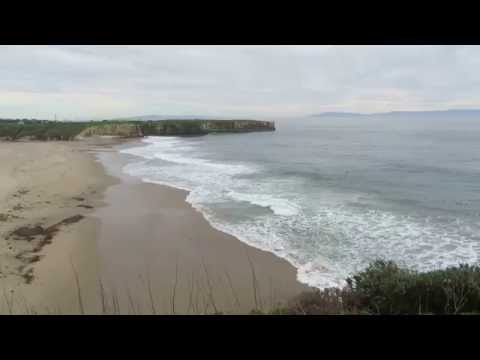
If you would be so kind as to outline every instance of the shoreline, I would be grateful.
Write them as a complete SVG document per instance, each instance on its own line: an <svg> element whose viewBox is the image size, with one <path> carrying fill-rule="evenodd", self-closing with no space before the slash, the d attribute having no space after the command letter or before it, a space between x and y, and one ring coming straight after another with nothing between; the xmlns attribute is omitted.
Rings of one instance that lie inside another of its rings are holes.
<svg viewBox="0 0 480 360"><path fill-rule="evenodd" d="M238 235L225 229L222 224L212 220L205 211L203 211L202 207L188 200L191 191L176 185L158 181L149 181L140 179L140 183L152 184L157 186L161 186L169 188L175 191L179 191L185 194L184 200L194 211L199 212L212 228L228 236L233 237L247 246L261 251L269 253L285 261L296 270L297 274L296 280L308 289L318 289L314 286L306 282L299 281L301 270L300 268L291 257L285 256L277 253L273 250L266 247L263 247L258 244L252 244L252 242L242 238ZM136 147L148 146L140 139L136 139L114 147L119 151ZM126 158L128 157L137 158L137 156L126 153L121 153L121 156ZM132 177L131 175L127 175L122 172L122 174L116 174L117 177Z"/></svg>
<svg viewBox="0 0 480 360"><path fill-rule="evenodd" d="M0 256L2 263L31 272L32 280L27 284L19 271L0 269L0 284L4 293L0 302L0 313L103 313L107 311L111 313L247 313L254 309L272 307L310 288L296 280L297 271L291 264L271 253L250 246L240 240L213 227L201 212L191 206L186 200L188 192L169 186L144 183L120 172L117 146L125 140L100 138L92 141L70 142L36 142L0 143L5 165L1 174L0 198L4 199L0 212L9 214L0 223ZM34 246L43 235L35 236L33 240L20 239L3 242L4 238L20 227L39 225L44 230L56 225L53 238L34 251ZM118 168L112 172L100 157L118 157L111 163ZM12 197L27 206L12 213ZM29 255L26 265L15 256L22 252ZM79 215L83 217L74 223L61 223L65 220ZM13 299L14 294L23 298L11 306L8 299Z"/></svg>
<svg viewBox="0 0 480 360"><path fill-rule="evenodd" d="M107 205L96 213L104 223L105 236L101 236L100 241L104 246L104 252L111 253L114 242L117 246L114 250L121 252L114 259L118 259L125 255L119 248L131 248L131 237L141 244L139 249L148 249L149 253L143 253L136 259L129 257L128 266L124 265L127 261L113 265L114 278L129 279L133 284L136 277L146 277L146 271L163 274L155 279L158 284L152 286L155 297L164 298L163 311L167 313L187 313L194 310L187 303L188 298L198 296L202 305L211 311L220 311L218 302L224 304L221 313L248 313L256 308L272 308L311 288L297 281L297 269L286 260L270 252L252 246L231 235L212 226L203 213L186 201L188 191L165 185L149 183L123 173L121 169L132 155L114 152L99 155L101 162L106 166L108 174L121 179L119 183L107 189L106 198ZM175 311L172 307L170 296L176 286ZM143 297L143 305L148 308L150 299ZM134 222L130 216L131 212L140 214ZM121 205L126 203L129 198L129 208L125 209ZM123 300L125 306L129 306L126 296ZM212 308L212 302L216 302L217 310ZM124 145L130 147L134 144L130 142ZM142 266L145 262L151 269ZM125 287L136 286L129 283ZM140 286L138 293L143 292ZM156 258L153 262L150 257Z"/></svg>

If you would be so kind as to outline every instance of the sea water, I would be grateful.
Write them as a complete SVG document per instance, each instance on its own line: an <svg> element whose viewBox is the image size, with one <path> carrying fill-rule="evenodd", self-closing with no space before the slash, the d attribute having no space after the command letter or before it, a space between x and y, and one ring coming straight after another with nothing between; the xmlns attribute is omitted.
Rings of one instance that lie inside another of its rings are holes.
<svg viewBox="0 0 480 360"><path fill-rule="evenodd" d="M269 251L287 260L297 268L299 281L320 288L342 285L347 277L377 259L391 260L420 271L441 268L462 263L478 264L480 249L480 119L410 117L406 115L402 117L311 117L277 120L275 132L209 135L196 137L147 137L142 140L145 145L120 150L132 156L123 171L146 182L162 184L190 191L187 199L213 226L255 247Z"/></svg>

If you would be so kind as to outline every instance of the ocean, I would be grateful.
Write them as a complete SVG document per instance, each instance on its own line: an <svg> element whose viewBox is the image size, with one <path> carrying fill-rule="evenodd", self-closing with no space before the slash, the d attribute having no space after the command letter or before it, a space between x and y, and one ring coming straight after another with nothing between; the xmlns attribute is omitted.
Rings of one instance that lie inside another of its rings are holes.
<svg viewBox="0 0 480 360"><path fill-rule="evenodd" d="M147 137L142 140L144 145L124 149L120 152L132 155L123 171L146 182L166 185L190 191L187 199L215 228L233 235L252 246L271 252L287 260L297 268L299 281L318 288L343 285L346 277L362 269L376 259L393 260L400 265L423 271L464 263L479 264L480 249L480 119L468 118L401 115L393 117L369 116L353 117L331 116L297 118L276 120L276 132L210 135L197 137Z"/></svg>

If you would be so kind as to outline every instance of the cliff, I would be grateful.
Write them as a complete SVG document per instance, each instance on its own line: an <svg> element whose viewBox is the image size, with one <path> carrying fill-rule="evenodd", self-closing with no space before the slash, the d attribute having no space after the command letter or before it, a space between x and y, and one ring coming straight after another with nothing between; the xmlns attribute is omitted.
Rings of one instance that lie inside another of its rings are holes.
<svg viewBox="0 0 480 360"><path fill-rule="evenodd" d="M237 133L259 131L275 131L275 126L273 122L249 120L159 120L157 121L110 121L88 122L54 122L50 121L26 122L0 122L0 140L69 140L80 139L93 136L114 136L127 138L149 136L178 136L201 135L212 133Z"/></svg>
<svg viewBox="0 0 480 360"><path fill-rule="evenodd" d="M142 127L145 136L180 135L198 135L212 133L233 133L240 132L263 131L274 131L275 127L273 122L246 120L163 120L161 121L150 121L145 123Z"/></svg>
<svg viewBox="0 0 480 360"><path fill-rule="evenodd" d="M102 124L90 126L81 131L76 137L80 139L81 138L89 137L94 136L116 136L125 138L134 137L143 137L143 132L141 126L136 124L128 123L108 123L106 124Z"/></svg>

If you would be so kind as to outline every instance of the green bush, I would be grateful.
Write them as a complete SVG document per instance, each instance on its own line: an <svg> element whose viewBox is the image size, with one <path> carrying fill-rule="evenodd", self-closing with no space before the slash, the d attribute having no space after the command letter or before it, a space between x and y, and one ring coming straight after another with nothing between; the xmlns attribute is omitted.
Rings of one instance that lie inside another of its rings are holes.
<svg viewBox="0 0 480 360"><path fill-rule="evenodd" d="M376 261L363 271L348 279L345 291L349 292L360 308L375 314L447 314L470 313L480 313L480 270L479 266L462 265L445 269L421 273L399 267L392 262Z"/></svg>
<svg viewBox="0 0 480 360"><path fill-rule="evenodd" d="M403 268L390 261L379 260L374 262L364 270L347 279L347 285L343 288L332 288L305 292L292 299L283 307L273 309L268 313L279 315L321 315L346 314L480 314L480 266L461 265L423 273Z"/></svg>
<svg viewBox="0 0 480 360"><path fill-rule="evenodd" d="M85 122L64 122L66 123L58 122L30 122L22 124L20 123L9 123L0 123L0 138L5 138L8 140L17 140L23 138L31 138L35 140L71 140L90 124Z"/></svg>

